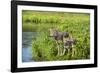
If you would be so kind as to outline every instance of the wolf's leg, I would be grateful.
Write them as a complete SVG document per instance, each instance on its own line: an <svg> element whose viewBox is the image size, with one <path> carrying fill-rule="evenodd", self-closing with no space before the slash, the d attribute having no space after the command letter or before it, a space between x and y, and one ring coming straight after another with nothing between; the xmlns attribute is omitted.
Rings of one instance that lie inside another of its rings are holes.
<svg viewBox="0 0 100 73"><path fill-rule="evenodd" d="M65 47L62 54L63 55L64 55L66 50Z"/></svg>
<svg viewBox="0 0 100 73"><path fill-rule="evenodd" d="M58 42L56 40L57 48L58 54L57 54L59 57L60 53L60 48Z"/></svg>
<svg viewBox="0 0 100 73"><path fill-rule="evenodd" d="M62 56L63 46L62 42L60 40L59 45L59 55Z"/></svg>
<svg viewBox="0 0 100 73"><path fill-rule="evenodd" d="M75 54L75 50L73 44L72 46L72 56L73 58Z"/></svg>

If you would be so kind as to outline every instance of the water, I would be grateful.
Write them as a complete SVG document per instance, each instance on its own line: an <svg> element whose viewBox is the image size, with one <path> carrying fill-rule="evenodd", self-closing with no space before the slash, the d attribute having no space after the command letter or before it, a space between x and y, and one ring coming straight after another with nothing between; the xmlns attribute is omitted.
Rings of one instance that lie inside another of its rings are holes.
<svg viewBox="0 0 100 73"><path fill-rule="evenodd" d="M34 61L32 58L32 40L35 39L36 35L36 32L23 32L22 35L22 62L30 62Z"/></svg>

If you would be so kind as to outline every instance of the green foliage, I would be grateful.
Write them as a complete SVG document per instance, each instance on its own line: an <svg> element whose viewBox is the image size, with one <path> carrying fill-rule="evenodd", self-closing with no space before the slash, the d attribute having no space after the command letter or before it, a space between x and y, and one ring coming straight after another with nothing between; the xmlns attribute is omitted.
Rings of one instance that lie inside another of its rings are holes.
<svg viewBox="0 0 100 73"><path fill-rule="evenodd" d="M32 45L33 51L33 55L34 53L33 58L37 61L46 61L53 60L53 56L56 56L57 52L57 48L54 46L56 46L56 42L51 38L47 36L49 36L47 32L41 32L40 34L39 32L38 38L37 36L36 41L33 41Z"/></svg>
<svg viewBox="0 0 100 73"><path fill-rule="evenodd" d="M82 13L72 13L56 12L47 12L27 11L23 11L23 32L38 32L38 34L35 41L34 39L32 42L32 49L33 59L36 61L46 61L63 60L70 60L85 59L89 59L90 57L90 15L85 13L81 14ZM69 32L73 37L73 38L77 40L77 42L73 49L70 52L66 51L66 54L62 56L58 56L57 53L57 45L55 41L54 39L53 41L53 39L49 37L49 34L48 29L52 27L57 28L61 31L64 32ZM74 54L72 53L74 50Z"/></svg>

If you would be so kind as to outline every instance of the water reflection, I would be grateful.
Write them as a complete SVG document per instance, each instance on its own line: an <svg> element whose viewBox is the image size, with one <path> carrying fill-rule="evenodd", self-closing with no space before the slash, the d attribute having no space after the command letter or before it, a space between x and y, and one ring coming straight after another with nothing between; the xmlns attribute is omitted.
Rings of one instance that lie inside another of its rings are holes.
<svg viewBox="0 0 100 73"><path fill-rule="evenodd" d="M36 32L23 32L22 35L22 62L30 62L34 61L32 58L32 40L34 40L36 36Z"/></svg>

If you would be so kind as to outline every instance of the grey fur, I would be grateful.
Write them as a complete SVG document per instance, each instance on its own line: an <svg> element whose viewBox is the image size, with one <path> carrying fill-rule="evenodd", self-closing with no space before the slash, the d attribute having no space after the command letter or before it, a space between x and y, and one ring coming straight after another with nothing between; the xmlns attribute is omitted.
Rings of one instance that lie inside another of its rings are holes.
<svg viewBox="0 0 100 73"><path fill-rule="evenodd" d="M58 55L64 55L66 50L70 49L69 50L71 49L69 48L73 48L74 43L75 45L75 40L73 40L72 36L71 38L68 32L61 32L56 29L50 29L50 37L54 38L55 42L56 40L58 51ZM63 42L61 43L63 43L63 45L64 49L60 48L60 47L59 43ZM61 42L60 42L58 41L61 41Z"/></svg>

